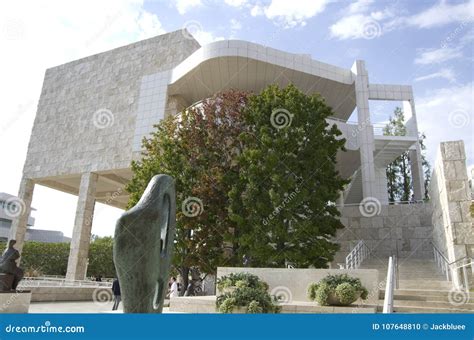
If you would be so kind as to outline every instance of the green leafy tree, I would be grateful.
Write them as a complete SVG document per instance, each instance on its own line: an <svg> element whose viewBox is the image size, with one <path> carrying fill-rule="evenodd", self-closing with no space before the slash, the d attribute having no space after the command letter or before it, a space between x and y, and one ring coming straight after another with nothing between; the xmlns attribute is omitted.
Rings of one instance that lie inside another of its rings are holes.
<svg viewBox="0 0 474 340"><path fill-rule="evenodd" d="M431 179L431 173L432 171L431 166L429 162L426 157L426 146L425 141L426 137L425 132L421 133L419 139L420 147L422 152L421 156L424 175L424 200L429 200L429 186Z"/></svg>
<svg viewBox="0 0 474 340"><path fill-rule="evenodd" d="M325 119L333 115L332 110L319 95L307 96L292 85L282 89L276 86L270 86L257 95L250 97L245 114L245 121L250 128L240 136L245 147L239 159L240 174L229 195L231 199L230 216L237 225L235 233L234 253L240 258L245 258L251 266L282 267L289 263L299 267L326 267L338 249L338 245L331 240L337 229L343 227L338 218L339 213L334 204L347 181L341 178L335 167L337 152L343 149L345 140L339 137L341 133L335 125L329 126Z"/></svg>
<svg viewBox="0 0 474 340"><path fill-rule="evenodd" d="M410 201L413 195L413 189L412 176L409 151L404 152L391 163L387 167L386 171L387 179L387 189L390 202L401 201ZM405 136L407 133L405 125L405 119L403 110L399 107L396 107L393 114L389 119L389 123L383 129L384 135L397 136ZM426 158L425 153L426 147L424 142L427 136L423 133L419 137L419 141L422 152L422 162L425 180L424 183L424 195L425 199L428 199L428 189L431 173L431 168L429 163Z"/></svg>
<svg viewBox="0 0 474 340"><path fill-rule="evenodd" d="M230 246L235 223L229 219L227 210L229 193L232 184L238 177L237 155L241 152L242 145L238 137L244 128L242 112L247 101L247 94L239 91L227 91L216 95L174 116L169 116L156 125L156 130L149 139L143 141L144 152L142 161L132 162L133 177L126 189L131 195L129 206L133 206L138 201L151 178L157 174L164 173L174 177L176 182L177 204L175 249L173 261L176 269L182 276L186 287L191 269L198 268L201 273L213 273L219 265L232 264L232 255L225 247Z"/></svg>

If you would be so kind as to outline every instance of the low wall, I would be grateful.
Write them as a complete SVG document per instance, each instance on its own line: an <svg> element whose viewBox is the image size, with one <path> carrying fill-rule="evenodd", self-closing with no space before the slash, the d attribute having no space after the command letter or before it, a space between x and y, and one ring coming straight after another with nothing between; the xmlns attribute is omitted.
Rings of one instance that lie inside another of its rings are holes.
<svg viewBox="0 0 474 340"><path fill-rule="evenodd" d="M340 208L341 216L340 220L345 225L344 229L338 230L335 240L340 245L340 249L336 254L333 264L344 263L346 257L359 240L363 240L371 250L372 256L384 259L393 254L397 254L401 258L407 257L416 258L432 258L433 252L431 243L433 231L431 218L432 214L432 206L428 203L413 203L415 204L377 205L374 210L366 211L363 206L356 205Z"/></svg>
<svg viewBox="0 0 474 340"><path fill-rule="evenodd" d="M102 287L56 287L28 287L32 294L31 301L34 302L43 302L66 301L92 301L96 299L106 299L111 301L113 297L111 289Z"/></svg>
<svg viewBox="0 0 474 340"><path fill-rule="evenodd" d="M379 296L379 277L378 270L372 269L343 270L337 269L297 269L275 268L258 268L236 267L218 267L217 272L217 278L234 273L238 273L245 272L256 275L268 284L271 294L279 295L283 295L287 301L310 301L307 295L308 286L312 283L317 282L329 274L342 274L346 273L351 276L359 278L369 292L369 298L365 302L368 304L376 304Z"/></svg>

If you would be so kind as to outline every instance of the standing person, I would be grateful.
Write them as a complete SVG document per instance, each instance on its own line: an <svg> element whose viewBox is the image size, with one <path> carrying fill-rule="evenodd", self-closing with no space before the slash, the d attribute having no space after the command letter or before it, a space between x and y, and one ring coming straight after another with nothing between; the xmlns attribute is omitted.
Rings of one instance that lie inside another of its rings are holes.
<svg viewBox="0 0 474 340"><path fill-rule="evenodd" d="M114 297L114 304L112 310L117 310L121 300L121 295L120 286L119 282L117 278L115 278L112 285L112 290Z"/></svg>
<svg viewBox="0 0 474 340"><path fill-rule="evenodd" d="M177 297L179 295L178 292L178 285L176 277L172 277L172 281L169 293L170 298L173 297Z"/></svg>

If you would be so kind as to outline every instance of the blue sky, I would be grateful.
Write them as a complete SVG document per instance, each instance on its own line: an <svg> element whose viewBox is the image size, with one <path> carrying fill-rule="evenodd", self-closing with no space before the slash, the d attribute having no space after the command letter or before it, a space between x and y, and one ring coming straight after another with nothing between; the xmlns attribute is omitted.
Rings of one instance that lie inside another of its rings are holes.
<svg viewBox="0 0 474 340"><path fill-rule="evenodd" d="M31 1L17 0L0 2L0 42L4 50L0 57L0 91L7 95L2 98L2 109L0 124L0 142L3 147L2 158L10 160L7 167L3 162L0 180L0 191L16 194L17 192L45 69L63 63L170 31L188 28L201 44L223 39L238 39L250 41L291 52L309 54L315 59L349 69L356 58L365 60L371 82L406 84L413 85L419 128L427 134L428 157L433 163L439 141L464 139L470 169L474 166L473 70L473 27L474 1L375 1L279 0L267 1L233 0L218 1L198 0L148 1L135 0ZM37 227L59 230L71 235L77 197L37 186L33 200L36 209ZM111 235L120 210L98 205L93 225L93 232L102 235ZM397 103L370 102L374 122L384 122Z"/></svg>

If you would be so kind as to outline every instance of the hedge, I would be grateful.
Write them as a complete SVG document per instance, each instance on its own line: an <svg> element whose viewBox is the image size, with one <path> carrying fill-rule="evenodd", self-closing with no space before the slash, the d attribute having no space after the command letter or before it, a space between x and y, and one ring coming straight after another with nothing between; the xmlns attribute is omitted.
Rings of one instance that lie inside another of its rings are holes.
<svg viewBox="0 0 474 340"><path fill-rule="evenodd" d="M32 241L27 241L23 247L21 263L20 267L24 268L26 276L45 275L52 275L65 276L66 274L70 247L69 243L48 243ZM113 262L113 241L112 237L104 237L102 238L96 238L91 242L89 252L89 262L87 276L94 276L101 275L104 277L115 277L115 270ZM6 247L6 241L0 242L0 249L2 252Z"/></svg>

